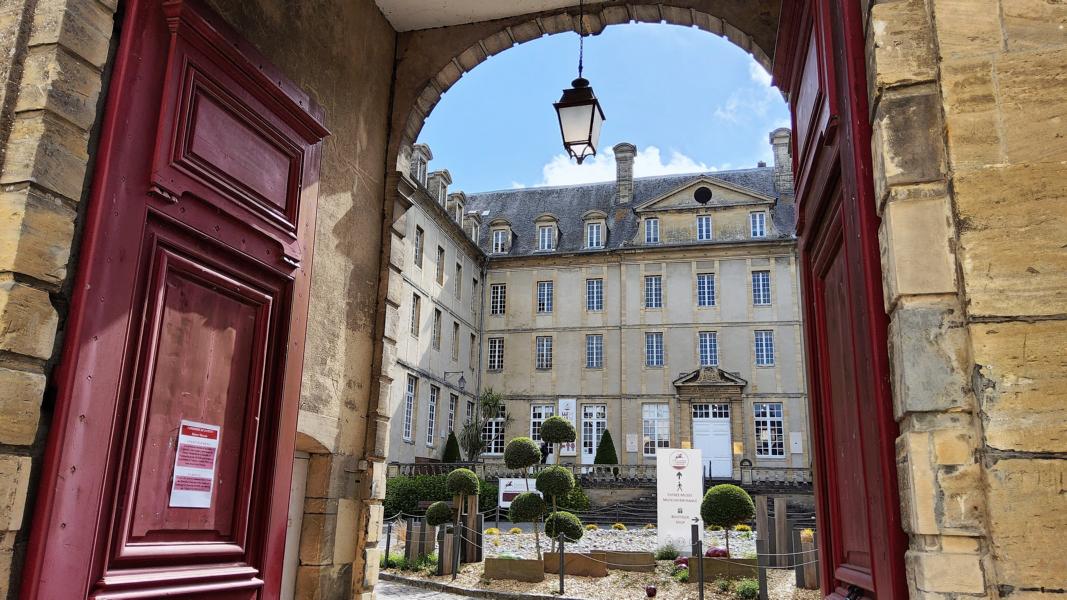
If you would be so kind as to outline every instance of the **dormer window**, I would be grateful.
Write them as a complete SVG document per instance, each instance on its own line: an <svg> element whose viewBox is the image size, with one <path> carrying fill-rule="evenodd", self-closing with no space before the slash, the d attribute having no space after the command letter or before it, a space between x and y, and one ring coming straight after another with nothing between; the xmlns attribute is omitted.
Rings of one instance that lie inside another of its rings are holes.
<svg viewBox="0 0 1067 600"><path fill-rule="evenodd" d="M540 225L538 228L538 251L551 251L555 249L555 225Z"/></svg>
<svg viewBox="0 0 1067 600"><path fill-rule="evenodd" d="M766 237L766 212L760 211L750 212L750 234L752 238L762 238Z"/></svg>
<svg viewBox="0 0 1067 600"><path fill-rule="evenodd" d="M437 201L439 205L444 206L446 202L447 192L447 187L443 186L438 187Z"/></svg>
<svg viewBox="0 0 1067 600"><path fill-rule="evenodd" d="M647 218L644 220L645 240L645 244L658 244L660 241L659 226L659 218Z"/></svg>
<svg viewBox="0 0 1067 600"><path fill-rule="evenodd" d="M503 254L508 252L508 245L510 230L505 228L500 228L492 230L492 254Z"/></svg>
<svg viewBox="0 0 1067 600"><path fill-rule="evenodd" d="M590 222L586 224L586 247L591 249L602 248L603 246L603 224L600 222Z"/></svg>
<svg viewBox="0 0 1067 600"><path fill-rule="evenodd" d="M409 175L416 181L424 187L427 185L428 163L433 157L429 147L424 144L415 144L412 149Z"/></svg>

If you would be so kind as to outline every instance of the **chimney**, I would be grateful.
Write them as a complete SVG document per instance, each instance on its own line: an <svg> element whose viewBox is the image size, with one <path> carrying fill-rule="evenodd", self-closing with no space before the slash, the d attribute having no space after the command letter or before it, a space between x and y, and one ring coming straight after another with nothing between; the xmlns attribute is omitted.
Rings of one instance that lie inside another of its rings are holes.
<svg viewBox="0 0 1067 600"><path fill-rule="evenodd" d="M772 146L774 161L774 174L775 188L783 199L791 201L794 193L791 153L791 131L787 128L779 128L770 133L769 139Z"/></svg>
<svg viewBox="0 0 1067 600"><path fill-rule="evenodd" d="M622 142L613 147L616 163L616 187L615 204L620 205L630 203L633 199L633 165L637 149L633 144Z"/></svg>

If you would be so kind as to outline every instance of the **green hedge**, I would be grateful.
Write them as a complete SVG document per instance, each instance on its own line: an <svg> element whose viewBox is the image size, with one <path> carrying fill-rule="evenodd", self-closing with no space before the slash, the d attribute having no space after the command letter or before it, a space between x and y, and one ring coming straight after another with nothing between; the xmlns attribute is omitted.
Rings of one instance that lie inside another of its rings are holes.
<svg viewBox="0 0 1067 600"><path fill-rule="evenodd" d="M451 501L453 497L447 493L446 482L447 475L421 475L411 477L399 476L388 479L385 499L383 504L385 516L390 517L400 511L411 514L422 514L418 504L423 501ZM479 510L484 512L495 508L497 504L498 488L497 483L488 483L484 481L480 482L481 492L479 499Z"/></svg>

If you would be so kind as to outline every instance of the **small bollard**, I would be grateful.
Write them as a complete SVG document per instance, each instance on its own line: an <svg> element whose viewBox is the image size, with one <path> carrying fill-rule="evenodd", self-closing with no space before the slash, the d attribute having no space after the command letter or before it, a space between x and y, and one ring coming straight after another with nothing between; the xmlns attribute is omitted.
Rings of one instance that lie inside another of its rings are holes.
<svg viewBox="0 0 1067 600"><path fill-rule="evenodd" d="M704 580L703 557L703 547L701 527L699 523L695 523L691 525L692 540L693 544L692 549L693 558L696 558L697 567L696 572L697 580L698 596L699 600L704 600ZM691 558L689 566L690 577L693 577L693 567Z"/></svg>
<svg viewBox="0 0 1067 600"><path fill-rule="evenodd" d="M462 526L457 523L453 525L453 546L452 563L453 567L452 574L452 581L455 581L458 575L460 564L461 541L460 528Z"/></svg>
<svg viewBox="0 0 1067 600"><path fill-rule="evenodd" d="M386 527L387 531L386 534L385 557L385 566L388 567L389 565L389 559L391 543L393 521L388 521Z"/></svg>
<svg viewBox="0 0 1067 600"><path fill-rule="evenodd" d="M564 592L564 533L560 532L558 536L559 540L559 594L562 596Z"/></svg>

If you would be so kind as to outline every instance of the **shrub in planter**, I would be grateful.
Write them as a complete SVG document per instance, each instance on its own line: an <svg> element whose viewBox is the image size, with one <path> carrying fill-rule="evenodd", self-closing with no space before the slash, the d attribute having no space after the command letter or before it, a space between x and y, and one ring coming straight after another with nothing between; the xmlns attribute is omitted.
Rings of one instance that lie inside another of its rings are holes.
<svg viewBox="0 0 1067 600"><path fill-rule="evenodd" d="M427 525L434 526L438 526L449 522L453 520L453 512L451 507L444 501L436 501L427 508L425 516Z"/></svg>
<svg viewBox="0 0 1067 600"><path fill-rule="evenodd" d="M545 527L546 535L554 539L562 533L567 541L572 543L578 541L583 537L584 533L580 519L574 514L564 511L556 511L549 515L545 521Z"/></svg>
<svg viewBox="0 0 1067 600"><path fill-rule="evenodd" d="M735 588L735 596L741 600L756 600L759 596L759 585L757 581L753 579L742 579L737 584Z"/></svg>
<svg viewBox="0 0 1067 600"><path fill-rule="evenodd" d="M656 549L655 554L655 560L673 560L678 558L679 552L672 544L666 544Z"/></svg>
<svg viewBox="0 0 1067 600"><path fill-rule="evenodd" d="M745 521L752 519L755 513L755 506L749 494L739 487L731 484L722 484L711 487L707 492L701 504L701 515L705 523L726 528L734 527ZM729 553L729 536L726 535L726 548Z"/></svg>

